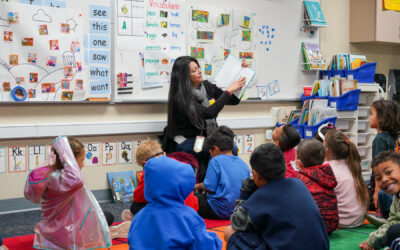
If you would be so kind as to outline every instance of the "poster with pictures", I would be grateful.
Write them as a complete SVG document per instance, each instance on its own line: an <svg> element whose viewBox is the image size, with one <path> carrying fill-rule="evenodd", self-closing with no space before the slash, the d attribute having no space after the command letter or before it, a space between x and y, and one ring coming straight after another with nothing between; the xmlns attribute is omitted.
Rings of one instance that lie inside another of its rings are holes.
<svg viewBox="0 0 400 250"><path fill-rule="evenodd" d="M14 147L9 145L8 150L8 169L9 173L21 172L25 172L27 169L27 150L26 146L18 146Z"/></svg>
<svg viewBox="0 0 400 250"><path fill-rule="evenodd" d="M255 135L253 134L247 134L245 135L244 146L245 150L245 154L249 154L253 152L255 147Z"/></svg>
<svg viewBox="0 0 400 250"><path fill-rule="evenodd" d="M223 8L217 8L201 5L197 5L188 7L188 49L187 53L199 61L205 79L212 80L223 64L226 58L231 54L237 58L246 60L254 70L255 67L255 59L254 54L256 47L256 42L255 35L253 31L255 26L255 12L241 9Z"/></svg>
<svg viewBox="0 0 400 250"><path fill-rule="evenodd" d="M144 14L145 12L145 46L143 62L144 66L144 81L142 84L142 88L158 86L169 82L171 77L170 74L174 60L178 57L187 54L185 53L186 43L186 25L185 18L186 12L184 7L185 5L185 0L169 0L167 3L163 1L145 1Z"/></svg>
<svg viewBox="0 0 400 250"><path fill-rule="evenodd" d="M86 99L86 90L73 90L66 99L61 90L62 79L69 79L72 83L77 79L87 80L86 72L80 68L85 57L78 47L83 45L83 11L78 9L57 8L35 5L30 5L14 3L0 2L0 73L2 77L0 81L0 101L15 101L19 100L32 101L58 101L67 100L78 101ZM23 89L13 95L13 89L18 86Z"/></svg>
<svg viewBox="0 0 400 250"><path fill-rule="evenodd" d="M102 145L102 165L116 165L117 163L117 143L115 142L103 142Z"/></svg>
<svg viewBox="0 0 400 250"><path fill-rule="evenodd" d="M136 155L136 151L139 146L142 142L144 140L134 140L135 152Z"/></svg>
<svg viewBox="0 0 400 250"><path fill-rule="evenodd" d="M243 135L239 134L241 135L235 135L234 140L235 143L238 149L238 155L239 155L243 154Z"/></svg>
<svg viewBox="0 0 400 250"><path fill-rule="evenodd" d="M100 159L101 151L100 144L98 143L86 143L88 144L84 144L85 148L86 155L85 156L85 161L84 159L85 166L100 166Z"/></svg>
<svg viewBox="0 0 400 250"><path fill-rule="evenodd" d="M118 144L118 163L121 164L129 164L133 163L133 141L119 141Z"/></svg>
<svg viewBox="0 0 400 250"><path fill-rule="evenodd" d="M0 147L0 174L3 174L7 172L7 147Z"/></svg>
<svg viewBox="0 0 400 250"><path fill-rule="evenodd" d="M28 169L29 171L33 170L39 166L45 161L46 157L46 145L29 145L28 148Z"/></svg>

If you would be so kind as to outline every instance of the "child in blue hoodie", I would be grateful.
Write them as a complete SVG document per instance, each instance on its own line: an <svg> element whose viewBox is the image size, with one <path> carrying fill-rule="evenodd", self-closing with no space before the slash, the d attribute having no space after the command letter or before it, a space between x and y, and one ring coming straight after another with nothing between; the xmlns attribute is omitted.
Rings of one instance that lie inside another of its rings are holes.
<svg viewBox="0 0 400 250"><path fill-rule="evenodd" d="M152 158L147 161L144 167L145 169L144 180L146 184L144 190L145 198L148 202L148 205L135 215L130 228L128 238L128 242L131 250L152 249L206 249L208 250L221 249L222 245L221 241L215 233L206 231L205 223L195 210L185 205L184 201L188 195L192 192L195 184L195 176L191 166L177 161L165 156L156 158Z"/></svg>

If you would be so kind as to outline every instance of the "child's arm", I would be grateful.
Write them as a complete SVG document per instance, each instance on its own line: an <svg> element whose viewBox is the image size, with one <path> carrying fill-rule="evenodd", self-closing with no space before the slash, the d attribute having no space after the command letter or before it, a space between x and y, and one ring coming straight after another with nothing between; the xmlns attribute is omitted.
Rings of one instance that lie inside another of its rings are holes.
<svg viewBox="0 0 400 250"><path fill-rule="evenodd" d="M390 208L390 213L389 217L388 222L384 224L375 231L370 234L368 239L365 241L370 247L377 248L381 248L385 246L387 241L387 231L390 226L394 224L399 224L400 222L400 215L399 200L396 196L395 194L392 205Z"/></svg>
<svg viewBox="0 0 400 250"><path fill-rule="evenodd" d="M72 151L67 138L64 135L63 137L59 137L54 140L53 145L54 148L57 152L60 159L61 163L64 167L61 172L57 179L57 184L52 187L60 193L71 192L83 186L83 181L80 168L79 167L75 157Z"/></svg>
<svg viewBox="0 0 400 250"><path fill-rule="evenodd" d="M242 181L242 186L240 190L240 193L239 200L246 201L257 189L257 187L252 178L253 177L250 177Z"/></svg>

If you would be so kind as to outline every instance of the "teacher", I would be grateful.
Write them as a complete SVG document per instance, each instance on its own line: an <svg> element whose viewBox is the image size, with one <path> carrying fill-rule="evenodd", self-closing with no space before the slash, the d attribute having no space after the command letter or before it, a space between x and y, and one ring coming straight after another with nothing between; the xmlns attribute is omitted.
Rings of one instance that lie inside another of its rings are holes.
<svg viewBox="0 0 400 250"><path fill-rule="evenodd" d="M218 127L216 120L218 114L225 105L237 105L241 101L232 93L245 87L246 78L242 77L235 81L224 91L208 81L203 79L199 63L195 58L188 56L183 56L176 59L172 69L168 103L168 116L167 135L176 142L176 151L189 153L194 155L199 162L199 170L198 177L201 182L204 178L210 156L201 140L213 132ZM196 142L196 148L200 148L200 150L193 150ZM247 64L243 62L242 66L247 68Z"/></svg>

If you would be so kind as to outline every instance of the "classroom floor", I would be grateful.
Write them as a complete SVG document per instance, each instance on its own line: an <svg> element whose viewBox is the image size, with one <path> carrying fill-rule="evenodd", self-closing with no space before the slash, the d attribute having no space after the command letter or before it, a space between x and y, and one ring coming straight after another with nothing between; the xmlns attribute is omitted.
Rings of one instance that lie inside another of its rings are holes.
<svg viewBox="0 0 400 250"><path fill-rule="evenodd" d="M40 210L33 210L35 211L21 212L17 213L0 215L0 232L6 244L10 245L9 250L29 249L33 242L33 226L40 221ZM366 224L360 227L351 229L343 229L333 232L330 238L330 250L338 250L347 249L345 250L359 249L358 245L363 241L367 239L370 232L376 230L376 227L370 224ZM125 209L129 209L130 204L100 203L103 210L112 212L114 214L116 222L121 221L120 214ZM223 240L223 233L226 227L227 226L221 226L205 221L208 226L207 230L214 232L218 235L223 242L223 249L225 249L226 244ZM113 240L112 250L130 249L125 239Z"/></svg>

